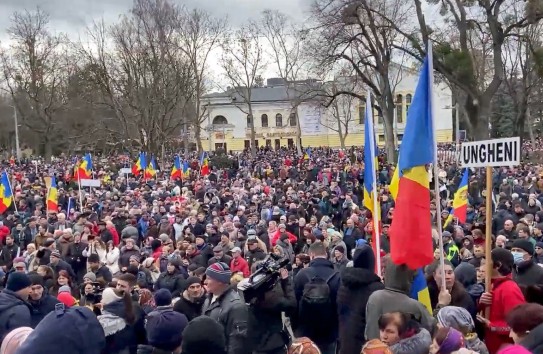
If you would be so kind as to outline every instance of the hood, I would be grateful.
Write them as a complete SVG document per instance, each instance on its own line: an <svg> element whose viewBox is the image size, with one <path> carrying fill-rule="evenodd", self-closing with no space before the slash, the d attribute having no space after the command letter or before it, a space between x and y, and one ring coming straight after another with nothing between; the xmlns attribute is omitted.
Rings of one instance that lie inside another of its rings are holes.
<svg viewBox="0 0 543 354"><path fill-rule="evenodd" d="M357 289L362 287L367 286L372 283L381 282L380 278L374 273L366 269L356 268L345 268L341 275L341 281L343 285L349 289Z"/></svg>
<svg viewBox="0 0 543 354"><path fill-rule="evenodd" d="M125 310L124 301L121 299L112 302L104 306L103 309L108 312L119 317L124 318Z"/></svg>
<svg viewBox="0 0 543 354"><path fill-rule="evenodd" d="M543 324L540 324L532 330L530 332L522 341L522 347L523 347L533 352L536 348L540 349L543 345Z"/></svg>
<svg viewBox="0 0 543 354"><path fill-rule="evenodd" d="M19 305L26 305L26 302L19 297L15 292L5 289L0 292L0 312L1 312L9 308Z"/></svg>
<svg viewBox="0 0 543 354"><path fill-rule="evenodd" d="M432 339L430 334L425 328L421 328L418 333L408 338L400 340L398 343L390 347L390 348L394 354L428 354L428 349L432 343Z"/></svg>
<svg viewBox="0 0 543 354"><path fill-rule="evenodd" d="M386 264L384 280L385 287L394 290L402 292L406 294L410 294L411 285L414 278L415 272L407 267L405 264L399 265L394 264L390 258Z"/></svg>
<svg viewBox="0 0 543 354"><path fill-rule="evenodd" d="M476 284L477 280L476 273L476 269L473 265L466 262L462 262L454 269L454 273L457 281L458 281L466 288L474 284Z"/></svg>

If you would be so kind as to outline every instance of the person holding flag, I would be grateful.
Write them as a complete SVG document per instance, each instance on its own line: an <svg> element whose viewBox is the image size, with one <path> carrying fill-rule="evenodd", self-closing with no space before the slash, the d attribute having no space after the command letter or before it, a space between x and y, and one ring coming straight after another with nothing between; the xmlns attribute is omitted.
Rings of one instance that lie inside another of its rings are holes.
<svg viewBox="0 0 543 354"><path fill-rule="evenodd" d="M200 174L203 176L209 175L210 174L208 154L204 151L203 151L201 156L200 163L201 171L200 169Z"/></svg>
<svg viewBox="0 0 543 354"><path fill-rule="evenodd" d="M145 154L146 153L140 152L138 158L135 163L132 167L132 174L136 176L138 176L141 171L145 171L145 170L147 166Z"/></svg>
<svg viewBox="0 0 543 354"><path fill-rule="evenodd" d="M53 175L51 178L51 183L48 191L47 198L47 212L52 213L57 213L58 211L58 190L56 181L56 177Z"/></svg>
<svg viewBox="0 0 543 354"><path fill-rule="evenodd" d="M2 174L0 181L0 214L3 214L11 205L13 199L13 195L9 178L5 170Z"/></svg>
<svg viewBox="0 0 543 354"><path fill-rule="evenodd" d="M457 190L454 196L452 208L443 226L444 229L452 223L455 216L459 223L466 223L467 215L468 197L468 178L469 170L466 168L464 171L463 175Z"/></svg>
<svg viewBox="0 0 543 354"><path fill-rule="evenodd" d="M88 152L81 160L77 166L76 166L74 175L75 179L79 180L84 179L91 179L92 177L92 172L93 167L91 155Z"/></svg>

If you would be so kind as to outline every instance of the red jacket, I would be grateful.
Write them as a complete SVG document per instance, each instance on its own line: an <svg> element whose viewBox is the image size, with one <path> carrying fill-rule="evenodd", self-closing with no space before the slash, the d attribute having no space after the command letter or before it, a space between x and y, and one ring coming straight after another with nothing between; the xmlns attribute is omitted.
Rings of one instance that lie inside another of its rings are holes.
<svg viewBox="0 0 543 354"><path fill-rule="evenodd" d="M497 354L503 345L514 344L509 335L510 329L505 320L505 316L514 308L518 305L526 302L524 296L516 282L512 280L512 276L510 276L492 279L492 303L490 306L490 316L489 314L490 325L485 331L485 342L490 354ZM480 304L480 308L484 310L484 305Z"/></svg>
<svg viewBox="0 0 543 354"><path fill-rule="evenodd" d="M272 246L273 247L274 247L279 239L281 234L280 230L277 230L273 235L270 241ZM297 242L297 237L293 234L287 231L284 232L288 235L288 236L290 243L294 244L295 243Z"/></svg>
<svg viewBox="0 0 543 354"><path fill-rule="evenodd" d="M119 245L120 239L117 231L115 227L108 227L107 229L109 230L112 235L113 239L113 243L115 247L116 246Z"/></svg>
<svg viewBox="0 0 543 354"><path fill-rule="evenodd" d="M241 272L245 278L249 277L250 275L250 271L249 266L247 262L244 258L240 257L236 257L238 258L233 258L230 263L230 267L232 274L239 272Z"/></svg>

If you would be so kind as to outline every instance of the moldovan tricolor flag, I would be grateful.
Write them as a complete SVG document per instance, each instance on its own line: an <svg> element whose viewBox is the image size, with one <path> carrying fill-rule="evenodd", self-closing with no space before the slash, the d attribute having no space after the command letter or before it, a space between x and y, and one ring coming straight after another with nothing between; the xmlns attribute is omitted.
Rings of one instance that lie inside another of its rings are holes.
<svg viewBox="0 0 543 354"><path fill-rule="evenodd" d="M464 171L463 175L453 199L453 208L443 227L444 228L448 226L452 221L455 215L460 223L465 223L467 218L467 206L468 202L467 198L468 190L468 178L469 170L466 168Z"/></svg>
<svg viewBox="0 0 543 354"><path fill-rule="evenodd" d="M13 196L8 176L5 170L2 174L0 181L0 214L4 213L10 206L12 202Z"/></svg>
<svg viewBox="0 0 543 354"><path fill-rule="evenodd" d="M47 211L50 212L58 212L58 190L55 176L53 175L51 178L51 184L48 192L47 199Z"/></svg>
<svg viewBox="0 0 543 354"><path fill-rule="evenodd" d="M158 168L156 164L154 156L151 159L151 160L144 172L144 178L147 179L151 179L155 177L157 173Z"/></svg>
<svg viewBox="0 0 543 354"><path fill-rule="evenodd" d="M81 160L79 164L77 165L74 176L76 180L85 179L91 179L92 177L92 172L91 174L92 168L93 168L91 155L88 152Z"/></svg>
<svg viewBox="0 0 543 354"><path fill-rule="evenodd" d="M204 176L209 174L210 173L209 166L208 156L206 152L204 151L202 154L200 161L201 170L200 174Z"/></svg>
<svg viewBox="0 0 543 354"><path fill-rule="evenodd" d="M425 166L433 162L435 145L432 112L433 67L431 50L429 50L422 67L418 83L412 103L409 109L404 135L399 153L398 172L399 181L393 221L390 230L390 253L392 261L396 264L405 264L411 269L416 270L429 264L433 261L432 227L431 223L430 204L429 176Z"/></svg>
<svg viewBox="0 0 543 354"><path fill-rule="evenodd" d="M179 156L175 156L174 161L174 162L170 176L171 179L181 179L182 175L181 174L181 162Z"/></svg>
<svg viewBox="0 0 543 354"><path fill-rule="evenodd" d="M132 174L137 175L135 176L139 175L139 172L145 170L147 166L146 160L145 153L141 152L140 153L137 160L133 166L132 167Z"/></svg>

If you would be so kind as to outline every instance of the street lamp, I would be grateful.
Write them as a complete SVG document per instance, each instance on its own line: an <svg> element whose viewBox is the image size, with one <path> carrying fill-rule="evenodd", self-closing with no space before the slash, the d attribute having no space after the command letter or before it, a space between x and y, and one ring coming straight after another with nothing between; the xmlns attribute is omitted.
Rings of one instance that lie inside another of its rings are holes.
<svg viewBox="0 0 543 354"><path fill-rule="evenodd" d="M18 162L20 162L21 155L19 139L18 128L18 124L17 109L15 105L9 105L9 107L13 108L14 114L15 135L16 149L16 157Z"/></svg>

